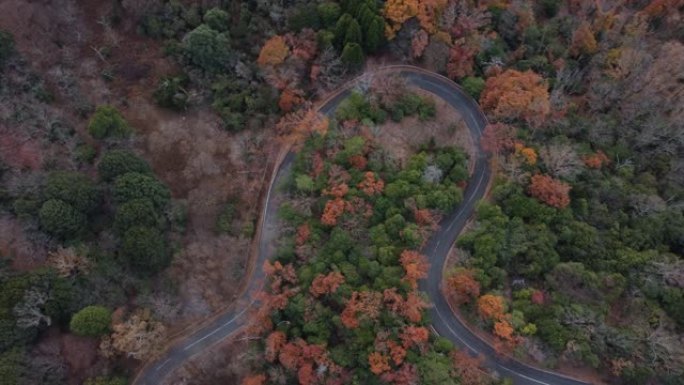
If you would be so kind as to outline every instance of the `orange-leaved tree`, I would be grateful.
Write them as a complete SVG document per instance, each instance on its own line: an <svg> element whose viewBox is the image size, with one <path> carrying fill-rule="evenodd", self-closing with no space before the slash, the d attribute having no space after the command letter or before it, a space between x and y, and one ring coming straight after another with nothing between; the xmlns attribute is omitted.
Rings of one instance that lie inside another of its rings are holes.
<svg viewBox="0 0 684 385"><path fill-rule="evenodd" d="M570 202L569 192L571 188L571 186L559 180L557 180L547 175L538 174L533 176L532 176L528 191L531 196L550 206L558 208L564 208L568 206Z"/></svg>
<svg viewBox="0 0 684 385"><path fill-rule="evenodd" d="M243 385L264 385L266 382L266 376L263 374L254 374L256 375L251 375L244 378L241 383Z"/></svg>
<svg viewBox="0 0 684 385"><path fill-rule="evenodd" d="M390 352L390 356L395 365L400 365L403 361L406 356L407 352L405 348L401 345L390 339L387 343Z"/></svg>
<svg viewBox="0 0 684 385"><path fill-rule="evenodd" d="M419 347L423 347L428 340L429 336L429 331L425 327L419 326L405 326L401 332L400 331L399 337L402 341L402 345L405 349L409 349L415 346Z"/></svg>
<svg viewBox="0 0 684 385"><path fill-rule="evenodd" d="M368 357L368 361L370 366L370 369L374 374L379 375L385 372L390 370L391 368L389 364L389 357L378 352L371 352Z"/></svg>
<svg viewBox="0 0 684 385"><path fill-rule="evenodd" d="M495 335L505 341L510 343L514 343L515 341L514 333L514 329L512 325L505 319L500 320L494 323L494 331Z"/></svg>
<svg viewBox="0 0 684 385"><path fill-rule="evenodd" d="M297 106L301 104L304 100L302 96L303 92L298 89L289 88L285 88L281 94L278 104L280 109L284 112L289 112L293 110Z"/></svg>
<svg viewBox="0 0 684 385"><path fill-rule="evenodd" d="M416 365L409 363L404 363L398 370L389 372L382 374L381 379L384 383L387 383L395 385L413 385L418 383L418 373Z"/></svg>
<svg viewBox="0 0 684 385"><path fill-rule="evenodd" d="M407 294L407 297L402 306L400 310L401 315L411 322L420 322L422 317L422 311L429 307L429 303L424 300L416 291L414 291Z"/></svg>
<svg viewBox="0 0 684 385"><path fill-rule="evenodd" d="M417 289L417 280L419 279L426 278L428 273L429 265L425 256L415 251L409 250L405 250L401 253L400 262L405 271L403 281L407 282L413 289Z"/></svg>
<svg viewBox="0 0 684 385"><path fill-rule="evenodd" d="M604 165L609 163L610 161L609 159L603 151L599 150L596 153L584 156L582 159L585 165L590 168L595 169L599 169Z"/></svg>
<svg viewBox="0 0 684 385"><path fill-rule="evenodd" d="M405 21L413 17L417 17L421 27L430 34L437 32L437 20L441 10L447 5L448 0L386 0L384 9L385 17L389 20L385 30L387 38L392 40Z"/></svg>
<svg viewBox="0 0 684 385"><path fill-rule="evenodd" d="M378 194L382 192L384 188L384 182L382 179L376 178L375 174L371 171L367 171L364 175L364 179L358 183L357 187L367 195L371 195Z"/></svg>
<svg viewBox="0 0 684 385"><path fill-rule="evenodd" d="M289 53L289 48L286 43L285 39L281 36L275 35L265 42L264 46L261 49L257 62L261 66L274 66L283 63Z"/></svg>
<svg viewBox="0 0 684 385"><path fill-rule="evenodd" d="M451 294L453 294L458 304L462 304L470 302L471 299L479 297L480 293L480 285L475 278L473 270L461 268L453 272L448 278L448 289Z"/></svg>
<svg viewBox="0 0 684 385"><path fill-rule="evenodd" d="M491 383L490 377L487 372L482 366L484 362L484 357L473 357L465 351L460 349L452 351L451 356L454 368L460 379L462 385L483 385Z"/></svg>
<svg viewBox="0 0 684 385"><path fill-rule="evenodd" d="M285 344L287 339L286 335L280 331L274 331L266 338L265 345L265 357L268 362L273 362L277 358L279 353L281 349Z"/></svg>
<svg viewBox="0 0 684 385"><path fill-rule="evenodd" d="M326 202L323 213L321 217L321 221L324 225L331 226L335 226L339 217L344 213L345 201L341 198L335 198Z"/></svg>
<svg viewBox="0 0 684 385"><path fill-rule="evenodd" d="M344 276L339 272L335 271L326 275L320 274L314 278L310 287L310 292L314 297L318 297L325 294L334 293L337 289L344 281Z"/></svg>
<svg viewBox="0 0 684 385"><path fill-rule="evenodd" d="M505 302L503 297L497 295L489 294L485 294L478 299L477 303L477 307L479 315L484 319L493 320L497 320L502 319L505 313Z"/></svg>
<svg viewBox="0 0 684 385"><path fill-rule="evenodd" d="M362 292L354 291L351 298L348 300L340 318L344 326L350 329L355 328L359 326L359 317L367 319L375 319L380 315L380 311L382 304L382 294L374 291L364 291Z"/></svg>
<svg viewBox="0 0 684 385"><path fill-rule="evenodd" d="M543 122L550 112L548 85L541 76L529 70L524 72L510 69L498 75L488 78L480 98L480 105L495 118L504 120L521 119L535 125Z"/></svg>

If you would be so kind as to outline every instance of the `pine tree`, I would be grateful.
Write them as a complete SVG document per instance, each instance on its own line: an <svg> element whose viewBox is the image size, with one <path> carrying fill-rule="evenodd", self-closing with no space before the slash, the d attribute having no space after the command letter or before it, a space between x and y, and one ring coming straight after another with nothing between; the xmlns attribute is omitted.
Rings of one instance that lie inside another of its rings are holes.
<svg viewBox="0 0 684 385"><path fill-rule="evenodd" d="M365 44L366 52L373 53L377 51L384 42L384 20L380 17L376 17L371 23L366 31L366 37L364 42Z"/></svg>
<svg viewBox="0 0 684 385"><path fill-rule="evenodd" d="M363 51L361 47L358 43L350 43L346 44L342 52L341 58L342 62L346 65L351 69L358 69L362 66L364 59L364 55Z"/></svg>
<svg viewBox="0 0 684 385"><path fill-rule="evenodd" d="M335 44L339 47L343 46L349 26L353 20L353 18L350 14L346 13L340 17L335 26L334 33L334 38Z"/></svg>
<svg viewBox="0 0 684 385"><path fill-rule="evenodd" d="M360 44L363 39L361 28L358 22L354 19L352 19L346 31L344 41L345 46L351 43L356 43Z"/></svg>

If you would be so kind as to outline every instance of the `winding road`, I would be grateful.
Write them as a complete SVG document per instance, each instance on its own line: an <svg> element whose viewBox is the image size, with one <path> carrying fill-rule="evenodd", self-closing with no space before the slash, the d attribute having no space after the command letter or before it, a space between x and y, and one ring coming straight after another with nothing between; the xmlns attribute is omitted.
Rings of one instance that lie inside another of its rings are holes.
<svg viewBox="0 0 684 385"><path fill-rule="evenodd" d="M428 278L420 282L420 289L426 292L434 305L429 311L434 331L474 355L484 355L486 365L502 377L511 378L516 385L584 385L588 383L552 372L528 366L518 361L496 354L492 346L470 331L453 312L440 290L443 267L448 253L473 212L477 203L484 195L491 177L488 158L478 144L487 120L474 100L465 94L455 83L444 77L416 67L402 65L384 67L375 72L393 72L403 77L411 84L437 96L459 111L466 123L477 149L472 176L465 191L462 204L452 213L443 219L438 230L433 234L423 250L431 265ZM264 277L261 267L266 259L271 257L275 250L275 227L278 206L271 198L274 189L283 176L289 173L294 155L290 152L282 161L272 177L262 215L262 225L254 271L249 278L246 290L239 300L239 306L218 316L198 330L180 339L157 360L145 366L134 381L133 385L158 385L169 375L191 357L211 347L239 330L245 323L248 311L254 303L254 299L262 284ZM323 114L331 115L349 93L354 83L350 83L327 100L319 109Z"/></svg>

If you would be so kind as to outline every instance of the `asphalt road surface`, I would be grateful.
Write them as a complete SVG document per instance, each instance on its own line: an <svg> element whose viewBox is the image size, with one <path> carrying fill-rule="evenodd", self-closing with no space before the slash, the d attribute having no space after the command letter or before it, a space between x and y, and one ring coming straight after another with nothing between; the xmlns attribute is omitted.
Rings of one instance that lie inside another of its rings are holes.
<svg viewBox="0 0 684 385"><path fill-rule="evenodd" d="M486 123L485 118L475 101L461 91L455 83L441 76L411 66L391 66L380 70L384 72L394 72L404 77L412 84L439 97L460 112L477 147L475 163L472 175L464 193L463 203L441 221L440 228L432 236L423 250L431 265L428 278L420 282L420 289L427 293L434 306L429 311L433 328L440 335L450 340L458 347L468 350L471 354L484 356L486 365L501 376L511 378L516 385L583 385L587 383L552 372L532 367L496 354L493 348L473 333L454 315L440 290L443 266L449 251L475 209L476 204L484 195L491 176L488 159L478 144ZM260 289L264 276L261 266L274 253L277 206L271 199L273 191L282 179L290 171L294 154L290 153L285 157L271 182L264 207L262 228L258 254L254 271L249 279L246 291L240 298L235 309L220 315L199 330L179 340L156 361L147 365L134 381L134 385L157 385L187 360L232 335L244 325L250 308L255 305L254 296ZM350 92L344 89L319 108L322 113L330 116L340 103Z"/></svg>

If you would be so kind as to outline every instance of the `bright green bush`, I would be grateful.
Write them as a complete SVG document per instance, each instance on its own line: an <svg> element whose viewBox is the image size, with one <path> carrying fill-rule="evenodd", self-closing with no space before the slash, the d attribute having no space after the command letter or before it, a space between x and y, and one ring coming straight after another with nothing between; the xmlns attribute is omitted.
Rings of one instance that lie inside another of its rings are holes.
<svg viewBox="0 0 684 385"><path fill-rule="evenodd" d="M92 116L88 126L89 133L94 137L98 139L113 138L127 138L133 131L118 110L112 106L108 105L102 105L97 107L95 112Z"/></svg>
<svg viewBox="0 0 684 385"><path fill-rule="evenodd" d="M73 316L70 323L70 330L75 334L83 336L97 337L107 333L109 329L111 321L111 311L105 307L93 305L84 308L75 314Z"/></svg>
<svg viewBox="0 0 684 385"><path fill-rule="evenodd" d="M111 181L121 175L131 172L135 172L143 174L147 174L151 173L150 166L142 159L130 151L124 150L113 150L106 153L103 157L98 166L98 171L101 179L105 181Z"/></svg>

